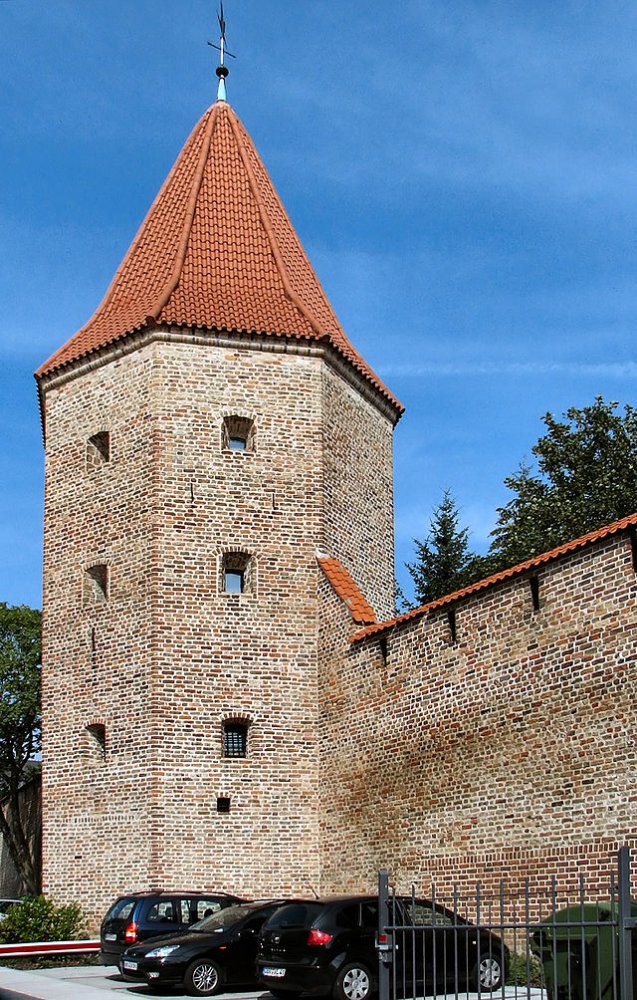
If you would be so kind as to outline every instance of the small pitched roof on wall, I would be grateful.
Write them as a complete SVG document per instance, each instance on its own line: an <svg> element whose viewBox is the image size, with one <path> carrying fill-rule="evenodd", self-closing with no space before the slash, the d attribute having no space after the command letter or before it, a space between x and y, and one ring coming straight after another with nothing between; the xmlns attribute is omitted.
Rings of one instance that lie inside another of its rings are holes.
<svg viewBox="0 0 637 1000"><path fill-rule="evenodd" d="M157 196L93 318L39 368L35 377L45 376L141 330L158 326L199 328L322 342L330 345L384 396L399 416L404 409L349 342L338 321L251 140L231 106L218 100L197 123Z"/></svg>
<svg viewBox="0 0 637 1000"><path fill-rule="evenodd" d="M593 543L637 526L637 513L616 521L604 527L573 540L526 561L488 577L464 588L381 623L371 624L367 627L359 630L349 637L349 641L353 643L384 632L396 626L423 616L432 610L452 603L460 599L484 590L494 585L537 568L561 556L585 547Z"/></svg>
<svg viewBox="0 0 637 1000"><path fill-rule="evenodd" d="M376 623L376 615L349 573L338 560L333 558L319 557L318 562L336 594L348 608L353 619L358 624Z"/></svg>

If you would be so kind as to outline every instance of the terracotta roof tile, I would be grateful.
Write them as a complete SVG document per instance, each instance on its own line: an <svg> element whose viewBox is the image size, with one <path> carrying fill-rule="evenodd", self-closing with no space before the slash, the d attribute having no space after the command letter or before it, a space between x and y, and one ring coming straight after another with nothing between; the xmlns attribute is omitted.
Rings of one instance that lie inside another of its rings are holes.
<svg viewBox="0 0 637 1000"><path fill-rule="evenodd" d="M206 112L195 127L149 211L98 309L88 323L38 369L38 377L71 363L134 332L149 326L172 325L328 342L401 413L403 408L347 340L246 130L228 104L218 101Z"/></svg>
<svg viewBox="0 0 637 1000"><path fill-rule="evenodd" d="M354 621L358 624L376 622L375 613L348 572L339 561L333 558L319 557L318 562L338 597L346 604Z"/></svg>
<svg viewBox="0 0 637 1000"><path fill-rule="evenodd" d="M397 625L423 616L430 611L486 589L496 584L536 568L556 558L633 527L637 526L637 514L633 514L564 544L538 556L488 577L469 586L381 623L373 624L354 633L348 641L353 642L381 633Z"/></svg>

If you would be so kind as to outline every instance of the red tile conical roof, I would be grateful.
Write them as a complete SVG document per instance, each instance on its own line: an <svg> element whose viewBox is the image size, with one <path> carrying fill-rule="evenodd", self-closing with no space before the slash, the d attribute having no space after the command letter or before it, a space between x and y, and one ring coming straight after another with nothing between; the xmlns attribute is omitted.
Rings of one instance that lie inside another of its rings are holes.
<svg viewBox="0 0 637 1000"><path fill-rule="evenodd" d="M246 130L230 106L219 100L205 113L192 132L149 211L101 303L89 322L39 368L38 378L146 327L166 325L329 342L400 412L403 408L349 343L312 268L284 208Z"/></svg>

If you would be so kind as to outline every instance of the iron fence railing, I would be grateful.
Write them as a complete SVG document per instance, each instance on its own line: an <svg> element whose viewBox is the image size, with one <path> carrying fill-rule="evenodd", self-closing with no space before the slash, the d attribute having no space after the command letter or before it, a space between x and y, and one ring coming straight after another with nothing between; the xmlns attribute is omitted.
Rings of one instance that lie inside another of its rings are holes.
<svg viewBox="0 0 637 1000"><path fill-rule="evenodd" d="M452 884L445 893L433 883L425 895L414 890L403 896L390 888L387 870L379 872L378 980L379 1000L414 1000L421 997L503 997L524 1000L636 1000L633 985L633 934L637 924L637 905L630 900L630 849L622 848L606 885L594 883L581 874L570 880L552 877L539 886L527 879L514 893L503 880L487 891L479 883L469 893Z"/></svg>

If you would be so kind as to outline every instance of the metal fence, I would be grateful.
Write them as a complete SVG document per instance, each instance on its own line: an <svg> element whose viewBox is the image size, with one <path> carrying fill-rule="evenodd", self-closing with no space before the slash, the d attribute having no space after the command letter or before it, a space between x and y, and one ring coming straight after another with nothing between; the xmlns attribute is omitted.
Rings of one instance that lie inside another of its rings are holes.
<svg viewBox="0 0 637 1000"><path fill-rule="evenodd" d="M630 899L630 849L621 848L606 887L587 883L584 875L579 875L567 890L553 877L541 891L525 881L520 891L510 892L505 881L488 893L479 884L469 893L462 893L455 885L444 895L433 884L426 899L415 891L403 896L390 889L387 870L379 871L379 923L377 940L379 1000L397 1000L448 996L456 998L504 997L525 1000L637 1000L633 980L633 930L637 925L637 906Z"/></svg>

